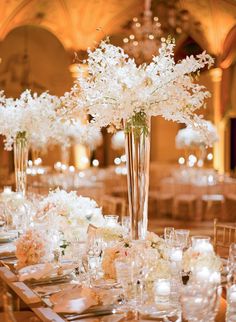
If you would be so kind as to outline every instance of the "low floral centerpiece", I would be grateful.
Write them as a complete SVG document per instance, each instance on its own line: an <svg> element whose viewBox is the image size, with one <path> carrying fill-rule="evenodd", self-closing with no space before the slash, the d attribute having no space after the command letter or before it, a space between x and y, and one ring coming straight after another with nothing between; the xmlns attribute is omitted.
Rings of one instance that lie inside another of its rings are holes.
<svg viewBox="0 0 236 322"><path fill-rule="evenodd" d="M17 267L19 269L26 266L40 263L47 254L48 246L48 241L42 236L41 232L38 231L34 229L28 229L16 242L16 256L18 260Z"/></svg>
<svg viewBox="0 0 236 322"><path fill-rule="evenodd" d="M40 219L49 220L52 225L57 226L59 231L62 232L66 240L70 240L71 234L73 228L78 230L78 234L81 234L80 238L85 239L86 237L87 231L89 224L90 224L96 227L104 226L104 219L101 210L95 201L87 197L78 196L76 191L67 192L59 189L52 191L41 201L39 205L39 209L37 213L37 218Z"/></svg>

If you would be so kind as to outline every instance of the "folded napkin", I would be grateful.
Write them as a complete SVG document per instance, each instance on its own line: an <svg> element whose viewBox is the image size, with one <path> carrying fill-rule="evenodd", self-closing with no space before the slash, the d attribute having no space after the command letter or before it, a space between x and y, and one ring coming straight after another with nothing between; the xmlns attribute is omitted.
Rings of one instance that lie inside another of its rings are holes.
<svg viewBox="0 0 236 322"><path fill-rule="evenodd" d="M14 244L12 243L7 243L9 244L0 245L0 257L2 257L13 256L15 253L16 248Z"/></svg>
<svg viewBox="0 0 236 322"><path fill-rule="evenodd" d="M66 273L70 270L73 270L78 265L71 263L63 263L59 265L54 263L40 263L42 264L38 264L27 266L23 268L18 271L18 275L19 281L32 280L30 279L38 280L51 277L59 277Z"/></svg>
<svg viewBox="0 0 236 322"><path fill-rule="evenodd" d="M50 298L50 300L53 305L53 310L58 313L75 313L79 314L83 312L90 307L96 305L98 305L98 297L96 293L89 288L78 286L80 285L76 285L70 290L64 290L52 295Z"/></svg>

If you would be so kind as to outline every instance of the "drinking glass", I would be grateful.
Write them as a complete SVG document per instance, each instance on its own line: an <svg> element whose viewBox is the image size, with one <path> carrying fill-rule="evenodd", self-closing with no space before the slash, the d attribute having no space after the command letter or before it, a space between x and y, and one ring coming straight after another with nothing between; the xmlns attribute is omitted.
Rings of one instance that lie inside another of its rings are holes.
<svg viewBox="0 0 236 322"><path fill-rule="evenodd" d="M118 225L118 221L119 217L118 215L104 215L105 222L106 226L108 226L113 227Z"/></svg>
<svg viewBox="0 0 236 322"><path fill-rule="evenodd" d="M188 243L189 239L190 230L180 229L175 229L175 238L177 245L178 245L183 249L187 248L188 247Z"/></svg>
<svg viewBox="0 0 236 322"><path fill-rule="evenodd" d="M3 230L7 230L8 223L6 211L6 206L4 202L0 202L0 229Z"/></svg>
<svg viewBox="0 0 236 322"><path fill-rule="evenodd" d="M116 275L118 283L120 283L121 286L123 291L124 302L121 308L123 310L130 310L136 309L137 311L138 305L139 285L137 276L135 273L136 268L135 262L131 259L133 258L128 258L126 259L120 260L116 260L115 263Z"/></svg>
<svg viewBox="0 0 236 322"><path fill-rule="evenodd" d="M130 216L122 216L121 222L124 234L124 235L128 237L130 233L131 223Z"/></svg>
<svg viewBox="0 0 236 322"><path fill-rule="evenodd" d="M101 238L97 237L95 237L90 239L89 238L87 245L87 256L88 266L88 270L90 274L91 280L90 278L91 283L97 280L101 271L101 258L103 246L103 242Z"/></svg>
<svg viewBox="0 0 236 322"><path fill-rule="evenodd" d="M164 238L167 243L169 243L173 242L175 229L173 228L175 227L165 227L164 232Z"/></svg>
<svg viewBox="0 0 236 322"><path fill-rule="evenodd" d="M211 299L211 292L208 292L208 287L205 287L201 284L188 284L187 286L183 286L182 290L181 291L180 301L182 308L183 317L188 321L195 322L204 322L208 321L207 316L208 318L210 309L209 303Z"/></svg>

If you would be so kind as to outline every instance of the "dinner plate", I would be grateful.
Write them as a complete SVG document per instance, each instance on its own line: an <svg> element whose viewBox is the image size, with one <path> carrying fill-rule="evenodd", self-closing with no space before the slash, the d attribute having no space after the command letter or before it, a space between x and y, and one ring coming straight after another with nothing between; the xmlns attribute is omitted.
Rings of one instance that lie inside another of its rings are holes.
<svg viewBox="0 0 236 322"><path fill-rule="evenodd" d="M0 243L5 243L10 242L17 238L18 236L18 232L16 230L12 230L10 231L0 231Z"/></svg>
<svg viewBox="0 0 236 322"><path fill-rule="evenodd" d="M19 275L19 276L24 277L23 280L24 280L31 283L38 283L57 282L64 279L70 275L73 271L77 265L73 264L73 262L67 262L63 263L63 262L59 264L57 263L53 264L43 263L27 266L23 268L18 271Z"/></svg>

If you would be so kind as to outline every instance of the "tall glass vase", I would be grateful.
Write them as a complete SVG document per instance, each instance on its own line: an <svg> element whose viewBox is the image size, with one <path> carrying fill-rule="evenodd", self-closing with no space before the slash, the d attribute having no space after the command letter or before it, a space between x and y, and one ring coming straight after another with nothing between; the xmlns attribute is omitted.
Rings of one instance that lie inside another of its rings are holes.
<svg viewBox="0 0 236 322"><path fill-rule="evenodd" d="M145 239L147 231L148 217L148 201L149 179L150 148L150 118L143 114L135 116L130 120L126 120L124 125L125 127L125 142L127 165L128 194L130 219L131 225L131 238L134 240L141 239Z"/></svg>
<svg viewBox="0 0 236 322"><path fill-rule="evenodd" d="M24 196L26 192L27 180L27 174L26 169L27 171L28 155L28 141L26 136L26 132L18 132L18 133L14 142L14 159L15 173L15 177L16 191L22 193Z"/></svg>

